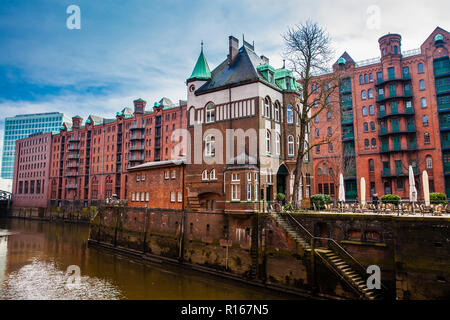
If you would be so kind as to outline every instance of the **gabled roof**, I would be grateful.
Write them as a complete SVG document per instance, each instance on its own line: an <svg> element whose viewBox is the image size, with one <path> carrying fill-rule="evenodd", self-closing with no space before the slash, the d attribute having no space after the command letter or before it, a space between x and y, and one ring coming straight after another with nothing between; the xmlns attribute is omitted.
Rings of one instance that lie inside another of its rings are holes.
<svg viewBox="0 0 450 320"><path fill-rule="evenodd" d="M161 105L165 106L170 107L174 106L173 102L168 98L164 97L158 102L160 106Z"/></svg>
<svg viewBox="0 0 450 320"><path fill-rule="evenodd" d="M193 71L191 75L188 79L189 80L197 79L204 80L210 79L211 75L211 72L209 66L203 53L203 48L202 46L201 52L198 58L195 66Z"/></svg>
<svg viewBox="0 0 450 320"><path fill-rule="evenodd" d="M144 163L136 166L127 168L128 171L144 170L145 169L157 168L162 167L177 166L181 165L186 164L186 160L185 158L181 158L181 159L168 160L162 161L157 161Z"/></svg>
<svg viewBox="0 0 450 320"><path fill-rule="evenodd" d="M334 65L338 64L340 59L343 58L345 61L345 63L350 63L348 62L354 63L355 63L355 62L347 52L345 51L338 59L335 63Z"/></svg>
<svg viewBox="0 0 450 320"><path fill-rule="evenodd" d="M245 151L244 151L240 153L240 154L233 158L228 161L227 170L250 169L257 169L257 159L253 156L248 155Z"/></svg>

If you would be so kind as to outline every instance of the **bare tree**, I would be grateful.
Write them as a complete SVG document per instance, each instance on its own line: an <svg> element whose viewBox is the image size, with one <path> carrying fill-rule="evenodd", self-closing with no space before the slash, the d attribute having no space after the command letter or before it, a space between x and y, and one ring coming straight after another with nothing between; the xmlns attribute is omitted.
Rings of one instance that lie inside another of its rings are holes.
<svg viewBox="0 0 450 320"><path fill-rule="evenodd" d="M293 107L294 111L300 119L299 123L300 129L300 143L298 148L293 193L294 193L293 202L296 203L299 197L301 173L304 156L309 153L312 148L318 145L330 143L331 139L325 135L323 139L318 140L314 143L310 143L306 139L312 120L321 113L328 111L339 110L339 95L336 93L339 86L339 77L338 73L327 72L326 66L328 66L333 56L333 51L330 44L331 40L327 32L316 23L309 20L304 23L289 29L283 36L285 43L285 50L284 55L287 60L290 67L300 80L302 87L302 93L300 97L300 105ZM319 73L329 73L324 76L320 77L313 76Z"/></svg>

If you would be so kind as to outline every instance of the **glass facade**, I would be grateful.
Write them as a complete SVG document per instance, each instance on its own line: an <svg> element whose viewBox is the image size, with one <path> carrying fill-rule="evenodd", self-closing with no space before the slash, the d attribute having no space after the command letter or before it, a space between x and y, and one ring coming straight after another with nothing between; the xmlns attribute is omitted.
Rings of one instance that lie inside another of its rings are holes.
<svg viewBox="0 0 450 320"><path fill-rule="evenodd" d="M1 178L6 179L12 179L14 170L15 146L16 140L22 139L28 137L29 135L41 132L45 132L58 131L63 122L71 123L71 119L61 113L55 112L49 113L42 113L21 115L17 115L14 117L5 118L5 125L3 147L2 157Z"/></svg>

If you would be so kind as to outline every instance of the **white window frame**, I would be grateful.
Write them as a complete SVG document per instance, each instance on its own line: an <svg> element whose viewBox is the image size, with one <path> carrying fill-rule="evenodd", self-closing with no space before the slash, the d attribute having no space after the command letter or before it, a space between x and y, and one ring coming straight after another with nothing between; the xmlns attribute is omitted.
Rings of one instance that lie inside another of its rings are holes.
<svg viewBox="0 0 450 320"><path fill-rule="evenodd" d="M131 195L131 200L133 203L136 199L136 197L135 192L132 192Z"/></svg>
<svg viewBox="0 0 450 320"><path fill-rule="evenodd" d="M281 140L280 134L277 133L276 136L276 155L280 155L281 151L281 144L280 140Z"/></svg>
<svg viewBox="0 0 450 320"><path fill-rule="evenodd" d="M247 201L251 201L252 195L252 190L251 186L252 188L251 184L247 184Z"/></svg>
<svg viewBox="0 0 450 320"><path fill-rule="evenodd" d="M170 202L173 202L171 203L175 202L175 192L172 191L170 195Z"/></svg>
<svg viewBox="0 0 450 320"><path fill-rule="evenodd" d="M177 171L173 170L171 172L171 179L175 179L176 177L176 172Z"/></svg>
<svg viewBox="0 0 450 320"><path fill-rule="evenodd" d="M258 201L258 185L255 181L254 188L254 201Z"/></svg>
<svg viewBox="0 0 450 320"><path fill-rule="evenodd" d="M288 156L294 156L295 153L294 138L292 135L289 135L288 138Z"/></svg>
<svg viewBox="0 0 450 320"><path fill-rule="evenodd" d="M210 180L217 180L216 174L216 170L214 169L213 168L210 172Z"/></svg>
<svg viewBox="0 0 450 320"><path fill-rule="evenodd" d="M137 202L141 201L139 199L140 193L138 192L136 192L136 196L135 201Z"/></svg>
<svg viewBox="0 0 450 320"><path fill-rule="evenodd" d="M207 135L209 136L205 137L205 156L208 157L214 157L215 155L215 137L211 135Z"/></svg>
<svg viewBox="0 0 450 320"><path fill-rule="evenodd" d="M169 179L169 171L164 171L164 179L167 179L165 180Z"/></svg>
<svg viewBox="0 0 450 320"><path fill-rule="evenodd" d="M287 109L287 119L286 119L288 124L293 124L294 122L294 113L293 109L291 105L288 105L286 111Z"/></svg>
<svg viewBox="0 0 450 320"><path fill-rule="evenodd" d="M209 177L208 170L205 169L202 173L202 181L208 181L209 179Z"/></svg>
<svg viewBox="0 0 450 320"><path fill-rule="evenodd" d="M275 121L279 122L280 120L280 107L278 103L275 103L275 116L274 114Z"/></svg>
<svg viewBox="0 0 450 320"><path fill-rule="evenodd" d="M231 187L231 200L234 201L240 201L240 184L232 184Z"/></svg>
<svg viewBox="0 0 450 320"><path fill-rule="evenodd" d="M215 108L214 104L211 103L207 105L205 109L205 119L206 119L205 123L211 123L215 122Z"/></svg>
<svg viewBox="0 0 450 320"><path fill-rule="evenodd" d="M145 192L141 192L141 202L144 202L145 200Z"/></svg>
<svg viewBox="0 0 450 320"><path fill-rule="evenodd" d="M270 155L271 153L271 135L270 130L266 130L266 154Z"/></svg>
<svg viewBox="0 0 450 320"><path fill-rule="evenodd" d="M182 203L182 192L178 192L177 195L179 204L181 201Z"/></svg>
<svg viewBox="0 0 450 320"><path fill-rule="evenodd" d="M264 103L264 107L265 117L270 118L270 102L268 98L265 98Z"/></svg>
<svg viewBox="0 0 450 320"><path fill-rule="evenodd" d="M150 193L146 192L145 197L145 201L148 202L149 202L149 194Z"/></svg>
<svg viewBox="0 0 450 320"><path fill-rule="evenodd" d="M426 169L430 170L433 169L433 161L431 156L427 156L426 159Z"/></svg>
<svg viewBox="0 0 450 320"><path fill-rule="evenodd" d="M240 182L240 174L238 173L232 173L231 178L231 182Z"/></svg>
<svg viewBox="0 0 450 320"><path fill-rule="evenodd" d="M247 181L250 182L252 181L252 175L249 171L247 174Z"/></svg>

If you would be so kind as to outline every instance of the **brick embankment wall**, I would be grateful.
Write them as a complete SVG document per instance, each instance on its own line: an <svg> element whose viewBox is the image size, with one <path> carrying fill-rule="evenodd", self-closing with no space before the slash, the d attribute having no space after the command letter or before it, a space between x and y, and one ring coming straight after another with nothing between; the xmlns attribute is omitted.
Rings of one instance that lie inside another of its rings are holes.
<svg viewBox="0 0 450 320"><path fill-rule="evenodd" d="M83 223L88 224L90 220L95 214L97 209L96 207L92 207L72 210L71 208L51 207L46 208L20 207L12 207L8 213L8 217L13 218L17 218L37 220L50 221L56 221L54 220L62 221L78 223Z"/></svg>

